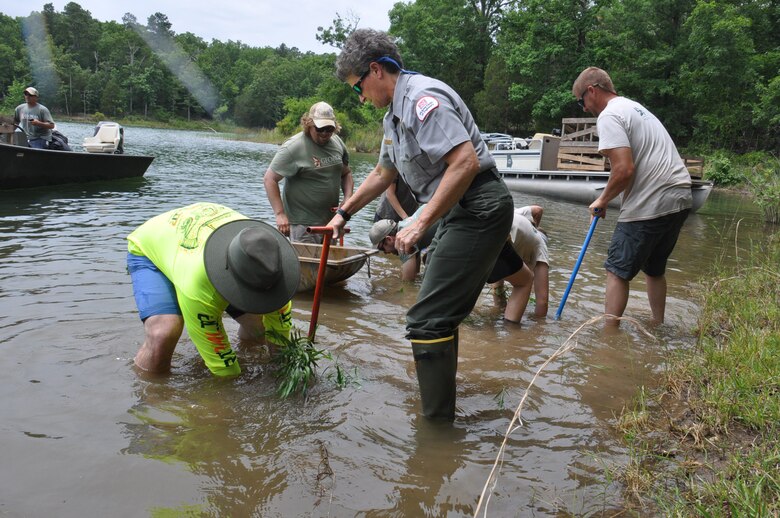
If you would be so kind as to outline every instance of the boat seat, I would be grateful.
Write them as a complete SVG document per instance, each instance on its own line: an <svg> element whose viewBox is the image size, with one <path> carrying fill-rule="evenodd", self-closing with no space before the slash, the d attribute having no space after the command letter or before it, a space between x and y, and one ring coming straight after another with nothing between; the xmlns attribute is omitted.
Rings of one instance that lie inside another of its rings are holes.
<svg viewBox="0 0 780 518"><path fill-rule="evenodd" d="M121 138L120 131L120 126L117 124L102 124L99 129L96 135L92 137L85 137L83 144L84 150L91 153L115 153L119 146Z"/></svg>

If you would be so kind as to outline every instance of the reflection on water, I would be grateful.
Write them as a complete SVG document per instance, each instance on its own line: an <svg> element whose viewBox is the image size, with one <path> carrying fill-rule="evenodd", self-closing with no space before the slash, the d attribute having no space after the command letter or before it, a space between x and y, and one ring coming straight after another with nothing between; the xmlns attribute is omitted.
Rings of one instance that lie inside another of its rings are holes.
<svg viewBox="0 0 780 518"><path fill-rule="evenodd" d="M214 134L127 128L126 151L157 156L145 178L117 182L0 192L0 334L3 404L0 514L31 516L148 516L167 512L207 516L471 516L513 412L536 371L581 323L602 312L605 276L602 268L616 213L598 226L560 321L527 319L522 328L501 326L502 308L487 291L461 329L457 421L451 428L433 425L418 416L417 382L404 329L404 312L414 300L418 286L399 282L397 257L378 256L346 284L327 288L319 316L318 344L331 350L341 366L357 376L357 382L339 391L324 372L308 400L278 400L267 357L259 350L239 350L244 376L227 382L211 378L188 339L177 347L173 376L154 379L137 377L131 361L143 337L124 264L125 236L149 216L200 200L226 204L248 215L273 222L261 179L277 147L224 140ZM602 476L602 463L621 461L625 452L613 428L615 416L641 385L653 385L667 351L691 346L698 314L695 293L699 279L716 262L733 263L764 230L758 212L738 196L715 192L701 211L689 218L670 263L667 323L653 330L654 340L630 326L610 337L596 327L579 334L576 349L550 364L533 386L523 414L524 426L512 434L489 508L491 516L544 516L597 514L621 507L620 488ZM588 229L587 207L516 194L516 206L537 202L546 208L542 225L550 234L550 315L555 312ZM642 278L634 280L626 314L646 323L650 316ZM351 219L350 245L366 246L373 212L369 207ZM312 293L296 295L294 315L298 327L307 329ZM359 180L371 170L375 156L356 156L352 165ZM62 124L73 143L92 133L88 125ZM228 332L235 337L237 326L227 319Z"/></svg>

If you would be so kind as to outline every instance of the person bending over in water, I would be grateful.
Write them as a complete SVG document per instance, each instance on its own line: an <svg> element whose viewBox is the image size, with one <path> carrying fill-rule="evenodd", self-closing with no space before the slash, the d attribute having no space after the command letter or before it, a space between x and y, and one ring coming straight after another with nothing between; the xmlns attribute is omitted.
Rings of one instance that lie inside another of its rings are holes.
<svg viewBox="0 0 780 518"><path fill-rule="evenodd" d="M197 203L153 217L128 235L127 267L132 279L134 295L145 332L145 339L135 357L135 365L144 371L162 373L169 372L173 353L184 327L210 371L217 376L234 376L240 373L239 364L222 323L223 313L227 313L239 323L239 340L262 344L266 330L288 337L291 326L291 298L299 285L300 269L297 254L287 239L273 227L263 222L250 219L227 207L211 203Z"/></svg>

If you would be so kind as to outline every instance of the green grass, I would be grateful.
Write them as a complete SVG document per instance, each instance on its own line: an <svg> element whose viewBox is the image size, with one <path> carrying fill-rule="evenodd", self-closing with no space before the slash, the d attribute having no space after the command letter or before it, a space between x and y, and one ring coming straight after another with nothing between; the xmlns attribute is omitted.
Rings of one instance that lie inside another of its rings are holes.
<svg viewBox="0 0 780 518"><path fill-rule="evenodd" d="M624 466L608 468L608 475L623 482L630 508L644 509L651 503L657 513L664 516L745 517L780 516L780 234L776 233L764 245L758 246L735 268L718 270L706 280L696 346L671 358L663 387L647 392L643 388L630 409L625 409L617 424L628 447L629 459Z"/></svg>

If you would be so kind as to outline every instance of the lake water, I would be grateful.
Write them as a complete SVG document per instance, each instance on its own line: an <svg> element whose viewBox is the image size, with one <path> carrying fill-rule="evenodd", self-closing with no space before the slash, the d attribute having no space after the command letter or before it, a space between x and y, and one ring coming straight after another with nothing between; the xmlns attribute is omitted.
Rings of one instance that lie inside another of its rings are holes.
<svg viewBox="0 0 780 518"><path fill-rule="evenodd" d="M212 379L185 333L175 355L172 375L156 379L139 378L131 363L143 337L125 267L126 235L153 215L197 201L217 202L274 223L261 180L277 146L227 140L213 133L126 128L125 152L157 156L144 178L110 183L0 192L0 369L1 414L0 517L284 516L472 516L513 413L535 372L582 323L602 312L605 278L603 263L617 212L598 225L560 321L553 318L588 229L587 207L515 194L516 206L538 203L546 208L542 224L551 237L550 317L507 329L500 322L502 311L486 288L471 317L461 326L457 418L453 426L434 426L419 416L417 384L409 343L404 338L405 309L413 303L418 285L399 282L397 257L378 256L346 283L324 290L316 344L328 349L355 381L341 391L328 377L335 365L327 360L308 400L277 398L271 364L259 350L238 350L243 376L228 382ZM613 336L604 336L599 325L580 332L576 349L550 363L534 384L523 412L523 426L510 435L487 516L611 515L622 507L621 487L605 477L602 466L626 460L614 418L642 385L656 384L669 351L692 347L699 310L695 296L702 278L714 263L734 264L765 230L757 209L737 195L715 192L700 212L689 217L669 265L667 322L648 337L630 326ZM346 244L366 247L373 211L370 206L353 217ZM647 323L649 312L641 276L634 281L626 315ZM295 326L308 330L312 294L299 294L294 301ZM356 185L373 167L376 156L353 156ZM92 132L90 125L59 124L75 145ZM238 327L227 317L226 326L234 338Z"/></svg>

